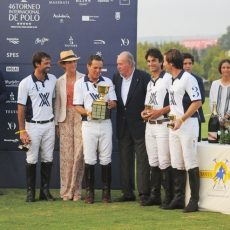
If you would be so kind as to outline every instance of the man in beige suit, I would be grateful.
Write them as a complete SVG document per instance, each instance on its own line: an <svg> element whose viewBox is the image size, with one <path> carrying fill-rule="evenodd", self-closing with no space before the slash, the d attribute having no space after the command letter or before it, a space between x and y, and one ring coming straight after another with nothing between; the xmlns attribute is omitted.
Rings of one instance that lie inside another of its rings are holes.
<svg viewBox="0 0 230 230"><path fill-rule="evenodd" d="M61 178L60 186L60 196L64 201L68 200L72 200L76 201L81 198L81 186L84 170L83 151L82 147L81 124L81 116L77 112L73 103L73 91L75 82L79 79L84 76L84 75L76 70L78 58L71 49L67 51L62 51L60 54L60 58L59 63L65 72L57 81L56 88L55 115L55 122L56 126L57 134L60 138L60 180Z"/></svg>

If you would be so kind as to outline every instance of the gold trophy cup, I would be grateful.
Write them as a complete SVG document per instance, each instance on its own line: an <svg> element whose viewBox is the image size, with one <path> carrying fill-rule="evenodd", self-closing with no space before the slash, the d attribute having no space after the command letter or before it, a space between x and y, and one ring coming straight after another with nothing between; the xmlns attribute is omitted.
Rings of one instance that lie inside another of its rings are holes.
<svg viewBox="0 0 230 230"><path fill-rule="evenodd" d="M169 113L168 117L170 121L167 125L167 127L173 129L174 127L174 122L176 119L176 115L170 114Z"/></svg>
<svg viewBox="0 0 230 230"><path fill-rule="evenodd" d="M91 114L92 119L97 119L102 120L109 119L110 117L110 110L108 108L108 104L105 100L105 96L109 91L109 86L107 85L98 85L97 87L99 95L99 99L95 100L92 105L92 116Z"/></svg>

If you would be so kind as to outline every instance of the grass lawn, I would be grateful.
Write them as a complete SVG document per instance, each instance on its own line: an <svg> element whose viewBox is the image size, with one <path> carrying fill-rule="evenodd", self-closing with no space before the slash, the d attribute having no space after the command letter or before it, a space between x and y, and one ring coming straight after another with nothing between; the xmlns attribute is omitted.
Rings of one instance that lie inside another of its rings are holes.
<svg viewBox="0 0 230 230"><path fill-rule="evenodd" d="M186 214L179 210L170 211L162 210L156 206L145 207L141 207L138 202L134 202L103 204L100 202L101 192L96 190L96 202L91 205L86 204L82 201L75 202L71 201L62 201L59 199L53 202L38 201L33 203L25 203L25 189L4 189L2 191L6 194L0 197L0 229L4 230L13 229L85 229L115 230L119 229L130 230L154 229L167 230L176 229L185 230L215 230L230 229L230 217L221 213L201 212ZM120 196L120 191L112 191L113 198ZM59 190L52 190L52 192L57 198L58 196Z"/></svg>
<svg viewBox="0 0 230 230"><path fill-rule="evenodd" d="M24 189L3 189L4 195L0 197L0 230L23 229L83 229L118 230L147 230L151 229L162 230L209 230L224 230L230 229L230 216L219 213L207 212L199 212L186 214L179 210L170 211L162 210L155 206L145 207L141 207L138 202L134 202L103 204L100 202L101 192L96 190L96 202L92 205L88 205L81 201L77 202L69 201L65 202L59 199L54 202L42 202L38 201L34 203L25 203L25 196L26 193ZM202 138L207 137L207 126L210 113L208 106L208 98L203 107L206 117L206 123L202 124ZM118 197L121 192L113 190L112 193L113 198ZM59 190L52 190L52 193L59 198Z"/></svg>

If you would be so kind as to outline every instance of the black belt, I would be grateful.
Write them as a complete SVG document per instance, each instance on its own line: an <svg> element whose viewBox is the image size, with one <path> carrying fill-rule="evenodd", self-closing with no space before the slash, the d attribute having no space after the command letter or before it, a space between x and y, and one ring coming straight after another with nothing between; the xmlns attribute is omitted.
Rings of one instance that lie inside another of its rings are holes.
<svg viewBox="0 0 230 230"><path fill-rule="evenodd" d="M50 118L52 119L40 121L36 121L32 120L26 122L32 123L41 124L43 124L48 123L53 121L54 119L55 118Z"/></svg>
<svg viewBox="0 0 230 230"><path fill-rule="evenodd" d="M162 124L162 123L170 121L169 118L163 118L165 119L157 120L148 120L148 123L153 124Z"/></svg>

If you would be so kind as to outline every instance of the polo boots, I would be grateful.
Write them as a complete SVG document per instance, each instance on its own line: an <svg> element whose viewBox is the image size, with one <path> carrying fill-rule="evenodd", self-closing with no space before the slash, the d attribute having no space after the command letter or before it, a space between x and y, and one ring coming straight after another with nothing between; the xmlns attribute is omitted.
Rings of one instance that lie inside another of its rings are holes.
<svg viewBox="0 0 230 230"><path fill-rule="evenodd" d="M40 193L39 200L41 200L54 201L54 197L50 194L49 188L50 182L51 172L52 166L52 162L41 162L41 182Z"/></svg>
<svg viewBox="0 0 230 230"><path fill-rule="evenodd" d="M94 203L94 176L95 166L93 165L85 164L85 180L86 192L85 203L90 204Z"/></svg>
<svg viewBox="0 0 230 230"><path fill-rule="evenodd" d="M151 167L151 178L150 182L151 190L149 198L147 200L143 200L141 203L142 207L143 206L160 205L161 203L161 171L159 167Z"/></svg>
<svg viewBox="0 0 230 230"><path fill-rule="evenodd" d="M199 168L197 167L189 170L188 169L189 179L189 183L190 187L191 195L188 205L185 207L184 212L194 212L198 211L199 192L200 183L199 172Z"/></svg>
<svg viewBox="0 0 230 230"><path fill-rule="evenodd" d="M111 203L111 163L107 165L101 165L101 173L103 186L102 191L102 202L105 203Z"/></svg>
<svg viewBox="0 0 230 230"><path fill-rule="evenodd" d="M162 185L164 189L165 193L165 196L161 206L159 206L163 209L167 207L169 205L173 198L173 179L172 168L170 165L169 167L161 171L162 173Z"/></svg>
<svg viewBox="0 0 230 230"><path fill-rule="evenodd" d="M185 206L185 195L186 177L186 172L185 170L181 170L173 169L173 178L174 184L173 182L174 190L174 196L172 200L169 205L164 208L166 209L183 209Z"/></svg>
<svg viewBox="0 0 230 230"><path fill-rule="evenodd" d="M26 166L26 175L27 189L27 193L26 202L34 202L35 200L35 192L36 176L36 164L31 164L27 163Z"/></svg>

